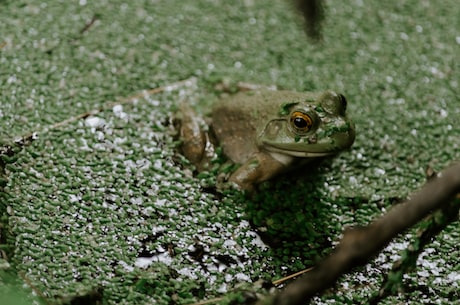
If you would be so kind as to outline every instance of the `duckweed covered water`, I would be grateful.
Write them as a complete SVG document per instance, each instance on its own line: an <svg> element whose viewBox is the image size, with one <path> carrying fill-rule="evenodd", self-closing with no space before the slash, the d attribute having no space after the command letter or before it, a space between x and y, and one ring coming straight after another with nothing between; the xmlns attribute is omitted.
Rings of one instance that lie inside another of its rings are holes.
<svg viewBox="0 0 460 305"><path fill-rule="evenodd" d="M8 263L49 300L67 300L88 295L107 304L190 303L217 296L259 279L272 280L309 266L335 245L344 226L367 223L423 184L427 167L438 171L460 157L458 81L459 12L455 2L407 1L328 2L324 41L316 46L306 40L289 6L279 0L269 4L250 0L231 4L220 1L98 2L58 3L0 2L0 65L0 142L15 146L16 155L4 157L6 182L2 195L2 215L8 214L8 236L2 232L1 240L14 249ZM216 195L208 189L216 177L209 173L194 177L191 166L177 152L171 117L182 100L196 104L204 113L214 97L208 89L221 78L271 85L300 91L332 89L343 93L349 101L349 112L357 126L357 139L352 149L314 169L308 168L264 185L255 198L244 198L236 194ZM455 222L424 251L414 272L406 276L407 292L384 300L386 304L398 302L446 303L458 297L459 229ZM319 303L362 301L379 288L380 281L409 240L411 235L399 238L368 266L344 278L333 292L315 300ZM169 84L195 76L198 82L163 94L140 97L132 104L120 105L47 131L49 126L106 104L158 86ZM38 138L20 151L14 144L16 139L36 131Z"/></svg>

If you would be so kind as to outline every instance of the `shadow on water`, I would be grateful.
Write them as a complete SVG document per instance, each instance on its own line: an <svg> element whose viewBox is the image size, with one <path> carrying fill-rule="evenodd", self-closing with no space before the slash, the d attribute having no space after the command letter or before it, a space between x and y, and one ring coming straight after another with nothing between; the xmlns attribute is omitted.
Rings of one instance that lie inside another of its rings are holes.
<svg viewBox="0 0 460 305"><path fill-rule="evenodd" d="M331 217L333 206L324 193L324 185L327 181L323 171L330 166L330 160L322 160L322 161L280 176L273 181L263 183L255 193L247 198L246 213L248 219L263 241L270 246L274 259L279 260L287 266L291 265L295 269L301 265L308 267L315 263L318 259L328 253L332 247L332 242L341 231L340 227L336 225Z"/></svg>

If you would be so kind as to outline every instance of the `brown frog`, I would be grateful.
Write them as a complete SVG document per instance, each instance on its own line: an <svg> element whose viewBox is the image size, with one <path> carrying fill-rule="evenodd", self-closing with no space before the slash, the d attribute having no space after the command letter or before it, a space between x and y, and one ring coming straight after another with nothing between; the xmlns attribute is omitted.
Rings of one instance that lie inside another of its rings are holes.
<svg viewBox="0 0 460 305"><path fill-rule="evenodd" d="M240 167L227 179L238 188L250 191L254 185L271 178L281 172L298 166L315 158L333 155L350 147L355 140L355 126L346 116L347 101L343 95L331 91L317 92L299 92L261 89L251 91L241 92L222 99L214 104L208 131L203 132L199 118L189 107L182 110L181 136L183 143L182 149L185 156L200 170L205 169L214 155L214 144L220 145L225 155Z"/></svg>

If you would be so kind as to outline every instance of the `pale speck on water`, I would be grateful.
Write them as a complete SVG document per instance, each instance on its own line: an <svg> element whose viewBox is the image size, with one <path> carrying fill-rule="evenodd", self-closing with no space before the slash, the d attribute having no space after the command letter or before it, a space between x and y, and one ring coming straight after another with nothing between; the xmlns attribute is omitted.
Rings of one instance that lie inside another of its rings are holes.
<svg viewBox="0 0 460 305"><path fill-rule="evenodd" d="M448 111L444 109L439 109L439 113L442 118L446 118L448 115Z"/></svg>
<svg viewBox="0 0 460 305"><path fill-rule="evenodd" d="M409 37L406 33L402 32L400 33L400 37L402 40L406 40L405 41L409 39Z"/></svg>
<svg viewBox="0 0 460 305"><path fill-rule="evenodd" d="M127 113L123 111L123 106L121 105L115 105L113 108L113 112L115 116L123 120L127 120L128 119L128 115Z"/></svg>
<svg viewBox="0 0 460 305"><path fill-rule="evenodd" d="M385 170L380 168L375 168L374 170L374 174L377 176L381 176L385 174Z"/></svg>
<svg viewBox="0 0 460 305"><path fill-rule="evenodd" d="M101 127L105 125L105 120L102 118L95 116L90 116L85 119L85 124L89 127L91 127L93 132L95 131L95 128Z"/></svg>
<svg viewBox="0 0 460 305"><path fill-rule="evenodd" d="M349 180L350 185L356 185L358 181L356 177L354 176L350 176L348 182Z"/></svg>
<svg viewBox="0 0 460 305"><path fill-rule="evenodd" d="M129 264L123 261L119 261L118 263L122 266L123 266L126 271L128 272L132 272L134 270L133 266L132 266Z"/></svg>

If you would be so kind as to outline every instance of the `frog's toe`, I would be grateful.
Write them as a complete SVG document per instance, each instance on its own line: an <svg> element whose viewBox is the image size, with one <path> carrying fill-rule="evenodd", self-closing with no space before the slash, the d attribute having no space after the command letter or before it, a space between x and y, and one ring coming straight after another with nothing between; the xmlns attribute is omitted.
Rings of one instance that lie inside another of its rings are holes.
<svg viewBox="0 0 460 305"><path fill-rule="evenodd" d="M234 181L228 180L230 181L221 181L216 183L217 189L218 191L223 193L228 190L233 190L242 191L246 192L251 193L254 191L254 186L251 184L240 184Z"/></svg>

